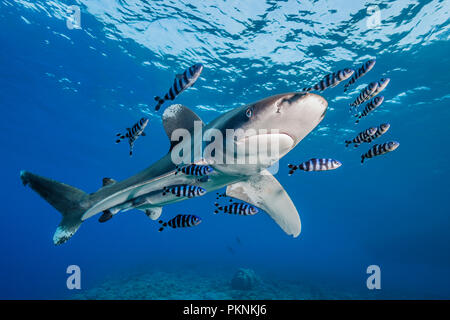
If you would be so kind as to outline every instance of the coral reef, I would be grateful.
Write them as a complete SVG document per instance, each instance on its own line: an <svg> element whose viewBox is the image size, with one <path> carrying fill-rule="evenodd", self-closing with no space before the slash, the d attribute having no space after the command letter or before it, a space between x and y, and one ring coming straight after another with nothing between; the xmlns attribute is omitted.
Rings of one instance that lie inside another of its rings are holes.
<svg viewBox="0 0 450 320"><path fill-rule="evenodd" d="M249 269L240 268L235 274L232 279L231 284L232 289L241 290L250 290L255 288L260 281L260 280L256 274L253 270Z"/></svg>

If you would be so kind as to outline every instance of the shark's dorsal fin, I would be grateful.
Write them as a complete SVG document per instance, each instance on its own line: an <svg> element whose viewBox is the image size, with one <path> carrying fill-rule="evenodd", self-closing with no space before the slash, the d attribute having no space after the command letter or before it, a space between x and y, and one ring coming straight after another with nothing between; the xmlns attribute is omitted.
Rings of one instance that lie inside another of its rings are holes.
<svg viewBox="0 0 450 320"><path fill-rule="evenodd" d="M116 180L113 179L108 177L105 177L104 179L103 177L102 184L104 186L110 185L116 183Z"/></svg>
<svg viewBox="0 0 450 320"><path fill-rule="evenodd" d="M251 176L248 180L229 185L226 190L226 195L247 202L260 208L266 211L287 234L297 237L301 231L301 223L297 210L289 196L279 182L267 170L263 170L259 175Z"/></svg>
<svg viewBox="0 0 450 320"><path fill-rule="evenodd" d="M165 110L162 116L162 120L165 131L171 143L170 150L179 142L172 142L171 137L174 130L182 128L191 131L194 127L194 121L200 121L203 127L204 124L200 118L190 109L180 104L175 104L165 109Z"/></svg>

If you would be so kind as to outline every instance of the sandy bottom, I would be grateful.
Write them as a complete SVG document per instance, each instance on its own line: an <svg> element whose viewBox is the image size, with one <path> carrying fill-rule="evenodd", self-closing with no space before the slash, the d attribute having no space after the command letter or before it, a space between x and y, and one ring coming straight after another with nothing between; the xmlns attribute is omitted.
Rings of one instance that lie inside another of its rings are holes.
<svg viewBox="0 0 450 320"><path fill-rule="evenodd" d="M297 300L310 299L360 299L375 298L368 296L362 296L361 294L342 292L328 288L308 285L300 282L281 280L275 280L262 276L258 276L259 281L251 290L237 290L232 288L231 280L236 270L229 272L203 272L188 270L181 271L158 271L138 272L124 276L111 277L93 287L71 297L75 299L116 299L185 300L195 300L250 299L293 299Z"/></svg>

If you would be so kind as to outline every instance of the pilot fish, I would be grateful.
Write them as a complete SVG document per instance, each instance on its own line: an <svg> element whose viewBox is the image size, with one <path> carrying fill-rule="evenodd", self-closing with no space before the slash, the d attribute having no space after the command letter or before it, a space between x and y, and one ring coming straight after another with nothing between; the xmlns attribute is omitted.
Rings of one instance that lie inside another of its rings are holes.
<svg viewBox="0 0 450 320"><path fill-rule="evenodd" d="M330 87L335 87L336 85L352 76L355 70L346 68L345 69L326 75L321 81L312 87L307 88L303 88L302 91L308 92L313 90L322 91Z"/></svg>
<svg viewBox="0 0 450 320"><path fill-rule="evenodd" d="M169 193L173 194L178 197L185 197L192 198L197 196L201 196L205 194L206 194L206 190L203 188L198 186L190 185L177 185L175 186L165 187L164 186L162 195L164 196Z"/></svg>
<svg viewBox="0 0 450 320"><path fill-rule="evenodd" d="M376 97L367 104L364 109L361 113L354 115L358 118L355 122L355 123L359 123L360 119L363 117L367 116L370 112L374 110L382 104L384 100L384 96L378 96L380 97Z"/></svg>
<svg viewBox="0 0 450 320"><path fill-rule="evenodd" d="M374 97L386 88L390 81L390 78L382 78L378 83L377 90L376 88L375 92L368 98L371 99Z"/></svg>
<svg viewBox="0 0 450 320"><path fill-rule="evenodd" d="M346 145L347 148L349 146L347 145L354 143L355 145L353 146L358 147L361 143L368 142L369 142L369 140L377 131L377 127L371 127L359 133L353 140L349 140L345 141Z"/></svg>
<svg viewBox="0 0 450 320"><path fill-rule="evenodd" d="M369 137L368 138L365 142L369 143L376 139L388 131L390 127L390 124L388 123L384 123L379 126L374 134Z"/></svg>
<svg viewBox="0 0 450 320"><path fill-rule="evenodd" d="M246 203L238 202L233 203L225 206L220 206L219 203L215 202L215 205L217 209L213 212L217 214L220 211L231 214L244 215L254 215L258 213L260 211L256 207Z"/></svg>
<svg viewBox="0 0 450 320"><path fill-rule="evenodd" d="M177 74L173 84L169 90L163 98L157 96L154 98L157 103L155 110L158 111L163 103L168 100L173 100L180 94L189 87L193 86L199 77L203 69L203 65L200 63L198 63L185 70L183 74Z"/></svg>
<svg viewBox="0 0 450 320"><path fill-rule="evenodd" d="M291 170L289 171L289 175L292 175L295 171L299 169L305 171L324 171L331 170L339 168L342 164L342 163L337 160L333 159L325 159L323 158L321 159L314 158L304 162L297 166L297 165L288 164L288 166Z"/></svg>
<svg viewBox="0 0 450 320"><path fill-rule="evenodd" d="M197 216L193 215L185 215L179 214L170 220L166 222L164 222L161 220L158 222L163 225L160 227L158 231L162 231L165 227L169 226L173 228L183 228L195 226L201 223L201 218Z"/></svg>
<svg viewBox="0 0 450 320"><path fill-rule="evenodd" d="M344 92L346 92L351 85L355 83L357 79L358 79L364 75L372 69L376 62L375 58L364 63L353 75L349 82L345 84L344 88Z"/></svg>
<svg viewBox="0 0 450 320"><path fill-rule="evenodd" d="M367 152L361 156L361 163L363 163L365 159L371 158L391 152L398 148L399 144L397 141L392 141L381 144L376 144Z"/></svg>
<svg viewBox="0 0 450 320"><path fill-rule="evenodd" d="M371 97L377 89L378 87L378 82L373 82L371 83L361 91L359 95L354 102L349 105L354 107L358 106L371 98Z"/></svg>
<svg viewBox="0 0 450 320"><path fill-rule="evenodd" d="M128 140L130 148L130 153L129 151L130 156L132 156L134 143L137 139L140 136L144 136L146 135L144 131L144 130L147 125L149 121L149 119L144 117L131 128L127 128L127 133L123 135L123 134L119 133L116 135L118 138L115 143L120 143L123 139L128 138Z"/></svg>
<svg viewBox="0 0 450 320"><path fill-rule="evenodd" d="M189 164L182 167L177 167L177 171L174 173L177 174L179 173L177 172L181 172L187 175L198 176L205 176L212 172L213 170L212 166L206 165Z"/></svg>

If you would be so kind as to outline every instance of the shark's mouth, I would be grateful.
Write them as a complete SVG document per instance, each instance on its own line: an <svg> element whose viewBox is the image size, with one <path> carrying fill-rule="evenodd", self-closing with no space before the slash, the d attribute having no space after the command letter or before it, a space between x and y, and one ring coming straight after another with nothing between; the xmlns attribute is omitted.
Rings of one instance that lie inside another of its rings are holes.
<svg viewBox="0 0 450 320"><path fill-rule="evenodd" d="M294 139L289 135L285 133L271 133L269 134L258 134L244 137L236 141L237 151L237 156L246 156L248 161L254 160L258 162L275 161L282 157L294 147L295 143Z"/></svg>

